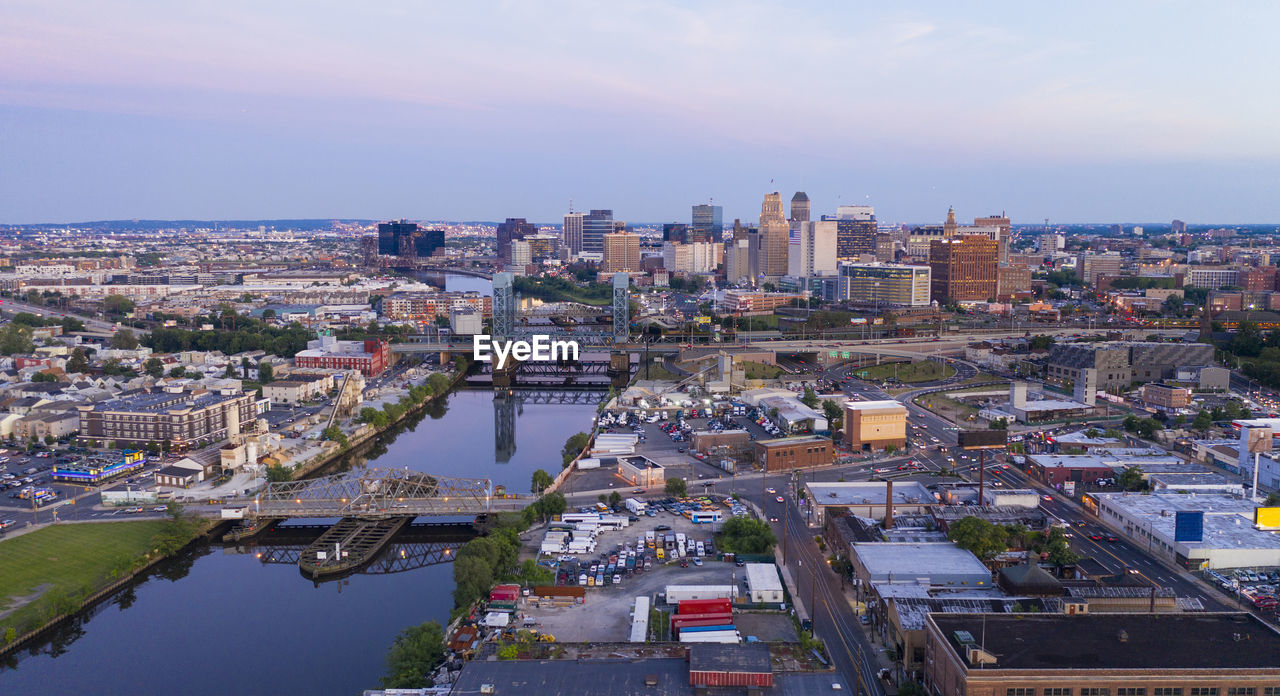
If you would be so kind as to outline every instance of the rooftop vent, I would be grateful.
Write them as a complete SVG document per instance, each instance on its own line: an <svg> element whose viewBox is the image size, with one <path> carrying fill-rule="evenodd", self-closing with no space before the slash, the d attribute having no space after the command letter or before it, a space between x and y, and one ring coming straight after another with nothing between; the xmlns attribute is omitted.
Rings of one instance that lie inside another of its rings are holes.
<svg viewBox="0 0 1280 696"><path fill-rule="evenodd" d="M647 674L644 678L644 682L646 686L652 687L658 685L658 676L655 674Z"/></svg>
<svg viewBox="0 0 1280 696"><path fill-rule="evenodd" d="M1117 635L1118 640L1123 643L1128 642L1129 636L1126 630L1121 629Z"/></svg>
<svg viewBox="0 0 1280 696"><path fill-rule="evenodd" d="M490 683L480 685L480 694L495 694L495 685Z"/></svg>

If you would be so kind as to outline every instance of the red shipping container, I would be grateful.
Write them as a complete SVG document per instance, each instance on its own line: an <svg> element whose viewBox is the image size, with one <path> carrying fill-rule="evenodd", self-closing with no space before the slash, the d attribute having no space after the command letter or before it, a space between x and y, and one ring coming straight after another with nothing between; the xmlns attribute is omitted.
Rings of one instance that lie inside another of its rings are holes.
<svg viewBox="0 0 1280 696"><path fill-rule="evenodd" d="M732 618L731 612L706 612L708 613L675 615L671 619L671 626L674 628L692 621L709 620L717 620L731 622Z"/></svg>
<svg viewBox="0 0 1280 696"><path fill-rule="evenodd" d="M689 600L680 601L678 605L678 614L731 611L732 605L730 600L725 598L719 599L711 599Z"/></svg>

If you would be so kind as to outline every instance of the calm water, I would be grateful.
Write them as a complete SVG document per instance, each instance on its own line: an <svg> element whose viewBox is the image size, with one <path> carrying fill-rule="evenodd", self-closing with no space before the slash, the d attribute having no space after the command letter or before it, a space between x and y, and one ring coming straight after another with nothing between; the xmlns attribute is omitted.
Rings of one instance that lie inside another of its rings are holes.
<svg viewBox="0 0 1280 696"><path fill-rule="evenodd" d="M74 693L89 694L354 694L377 685L386 649L401 628L430 619L447 621L452 594L451 565L434 565L393 574L356 576L316 586L301 576L295 564L264 564L252 554L239 554L219 546L206 546L164 564L154 573L41 644L10 658L0 669L0 694ZM490 392L456 392L389 443L351 466L406 467L446 475L490 478L514 492L527 492L534 469L559 470L559 450L567 436L584 429L595 412L592 406L497 405ZM496 439L497 424L505 420L515 430L511 438Z"/></svg>

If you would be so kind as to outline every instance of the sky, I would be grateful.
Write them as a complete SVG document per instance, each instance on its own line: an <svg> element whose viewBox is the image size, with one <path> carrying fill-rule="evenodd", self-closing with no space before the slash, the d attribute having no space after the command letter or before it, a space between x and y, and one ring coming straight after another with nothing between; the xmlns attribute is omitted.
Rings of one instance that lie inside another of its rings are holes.
<svg viewBox="0 0 1280 696"><path fill-rule="evenodd" d="M959 219L1005 212L1017 223L1125 222L1264 223L1280 221L1280 44L1280 4L1253 2L860 2L667 2L638 0L514 2L153 0L7 0L0 4L0 224L114 219L389 218L558 222L568 209L612 208L617 219L635 222L687 221L694 203L722 204L726 220L756 221L765 192L805 190L817 217L847 203L873 204L881 222L939 222L953 205Z"/></svg>

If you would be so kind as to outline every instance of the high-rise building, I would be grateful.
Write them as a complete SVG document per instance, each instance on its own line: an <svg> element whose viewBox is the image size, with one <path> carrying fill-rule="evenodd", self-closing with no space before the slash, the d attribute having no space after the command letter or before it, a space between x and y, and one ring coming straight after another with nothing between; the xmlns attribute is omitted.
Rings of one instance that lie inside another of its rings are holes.
<svg viewBox="0 0 1280 696"><path fill-rule="evenodd" d="M1047 255L1055 253L1065 248L1065 237L1057 233L1043 233L1037 239L1037 252L1043 255Z"/></svg>
<svg viewBox="0 0 1280 696"><path fill-rule="evenodd" d="M663 268L672 273L706 273L714 271L720 264L724 254L722 242L694 242L690 243L664 242L663 247Z"/></svg>
<svg viewBox="0 0 1280 696"><path fill-rule="evenodd" d="M863 255L874 255L876 251L876 236L878 229L873 207L864 205L846 205L838 207L834 219L836 223L837 241L836 255L839 260L854 260Z"/></svg>
<svg viewBox="0 0 1280 696"><path fill-rule="evenodd" d="M999 244L999 263L1008 263L1008 245L1011 233L1011 221L1006 215L974 218L974 228L996 229L996 240Z"/></svg>
<svg viewBox="0 0 1280 696"><path fill-rule="evenodd" d="M927 266L919 266L877 263L858 263L840 262L839 267L839 299L862 304L909 306L926 306L930 304L931 284L931 269Z"/></svg>
<svg viewBox="0 0 1280 696"><path fill-rule="evenodd" d="M584 214L571 212L564 216L563 229L563 247L574 255L581 253L583 240L583 222Z"/></svg>
<svg viewBox="0 0 1280 696"><path fill-rule="evenodd" d="M1171 231L1178 234L1185 233L1187 226L1185 222L1178 219L1174 219L1171 223Z"/></svg>
<svg viewBox="0 0 1280 696"><path fill-rule="evenodd" d="M537 233L536 226L527 222L526 218L507 218L504 223L497 225L497 233L496 252L498 257L507 260L510 256L510 246L512 241L522 239Z"/></svg>
<svg viewBox="0 0 1280 696"><path fill-rule="evenodd" d="M507 258L512 266L522 267L531 264L533 259L531 243L524 239L516 239L510 241L508 245L508 256Z"/></svg>
<svg viewBox="0 0 1280 696"><path fill-rule="evenodd" d="M663 242L687 243L688 239L689 226L682 223L664 223L663 228Z"/></svg>
<svg viewBox="0 0 1280 696"><path fill-rule="evenodd" d="M1089 252L1078 255L1077 260L1077 275L1085 285L1096 285L1098 276L1102 275L1113 276L1120 276L1123 256L1118 252L1106 252L1098 253Z"/></svg>
<svg viewBox="0 0 1280 696"><path fill-rule="evenodd" d="M724 262L724 269L726 281L732 285L746 279L750 279L752 275L752 265L750 244L751 240L745 237L736 238L725 243Z"/></svg>
<svg viewBox="0 0 1280 696"><path fill-rule="evenodd" d="M640 239L637 235L625 233L608 233L603 236L603 260L602 271L610 273L629 272L637 272L642 270L640 253Z"/></svg>
<svg viewBox="0 0 1280 696"><path fill-rule="evenodd" d="M836 264L837 229L835 221L801 221L796 223L799 229L791 235L788 252L788 275L803 278L819 275L835 274Z"/></svg>
<svg viewBox="0 0 1280 696"><path fill-rule="evenodd" d="M723 233L722 207L708 204L701 204L692 206L691 228L700 232L711 241L720 241Z"/></svg>
<svg viewBox="0 0 1280 696"><path fill-rule="evenodd" d="M412 223L402 220L378 224L378 254L384 256L396 256L404 258L428 258L444 245L444 234L442 230L434 229L421 230L417 223Z"/></svg>
<svg viewBox="0 0 1280 696"><path fill-rule="evenodd" d="M810 221L810 200L806 193L801 191L794 194L790 204L790 212L789 221L794 223L797 222L806 222Z"/></svg>
<svg viewBox="0 0 1280 696"><path fill-rule="evenodd" d="M593 209L582 217L582 232L581 253L587 253L602 254L604 250L604 235L617 232L612 210L604 209Z"/></svg>
<svg viewBox="0 0 1280 696"><path fill-rule="evenodd" d="M932 276L932 299L942 303L949 303L961 301L984 301L996 297L998 246L997 242L983 235L966 235L948 239L932 240L930 249L929 260Z"/></svg>
<svg viewBox="0 0 1280 696"><path fill-rule="evenodd" d="M756 276L777 278L787 274L788 270L787 257L790 233L790 226L784 215L781 196L777 191L765 195L762 205L759 229L760 239L760 253L756 270Z"/></svg>

